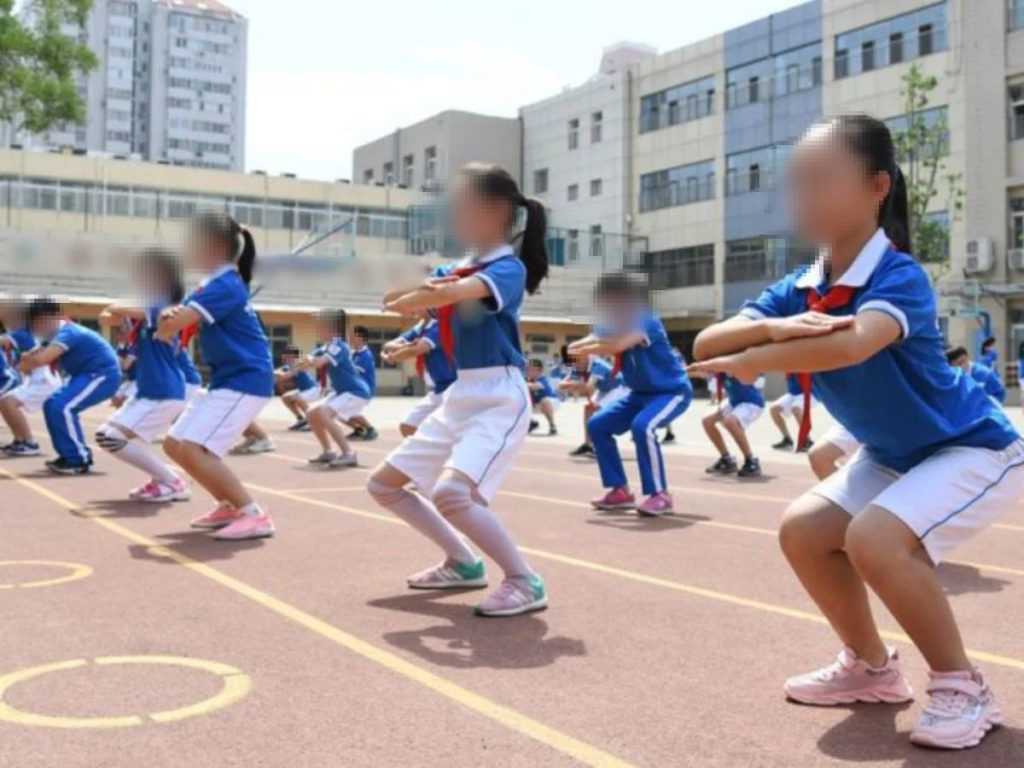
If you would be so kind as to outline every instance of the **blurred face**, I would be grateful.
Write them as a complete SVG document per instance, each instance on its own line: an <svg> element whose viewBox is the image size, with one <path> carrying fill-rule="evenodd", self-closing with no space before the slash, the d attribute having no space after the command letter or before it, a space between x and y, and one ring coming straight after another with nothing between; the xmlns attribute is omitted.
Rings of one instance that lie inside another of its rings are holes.
<svg viewBox="0 0 1024 768"><path fill-rule="evenodd" d="M532 363L528 367L527 372L529 380L534 381L542 375L543 371L543 367Z"/></svg>
<svg viewBox="0 0 1024 768"><path fill-rule="evenodd" d="M282 359L285 364L290 366L295 364L298 359L298 355L291 353L286 352L282 355Z"/></svg>
<svg viewBox="0 0 1024 768"><path fill-rule="evenodd" d="M450 213L452 229L458 242L467 247L476 250L490 248L505 240L509 217L509 204L501 200L490 200L475 193L469 184L463 182L458 186L452 200Z"/></svg>
<svg viewBox="0 0 1024 768"><path fill-rule="evenodd" d="M585 354L570 355L571 364L579 371L587 370L589 366L589 356Z"/></svg>
<svg viewBox="0 0 1024 768"><path fill-rule="evenodd" d="M605 295L596 297L597 325L610 330L613 335L628 332L634 328L637 315L642 309L641 303L633 297L624 295Z"/></svg>
<svg viewBox="0 0 1024 768"><path fill-rule="evenodd" d="M349 338L348 340L351 347L360 348L366 345L366 341L364 337L354 331L349 334Z"/></svg>
<svg viewBox="0 0 1024 768"><path fill-rule="evenodd" d="M808 242L823 245L855 236L874 226L880 206L888 192L891 180L887 173L868 174L863 160L850 152L831 123L811 127L794 150L789 170L789 185L790 201L797 231Z"/></svg>
<svg viewBox="0 0 1024 768"><path fill-rule="evenodd" d="M36 337L46 339L52 337L58 331L61 321L61 316L58 314L34 318L30 328L31 333Z"/></svg>
<svg viewBox="0 0 1024 768"><path fill-rule="evenodd" d="M318 316L316 324L318 335L321 339L327 340L331 340L335 338L334 326L333 325L330 318L326 316Z"/></svg>
<svg viewBox="0 0 1024 768"><path fill-rule="evenodd" d="M212 272L224 264L226 257L224 244L200 231L194 229L187 242L187 261L189 266L197 270L205 272Z"/></svg>
<svg viewBox="0 0 1024 768"><path fill-rule="evenodd" d="M161 269L153 262L141 258L137 261L133 277L136 285L140 291L145 301L165 300L171 292L171 288L168 279Z"/></svg>
<svg viewBox="0 0 1024 768"><path fill-rule="evenodd" d="M951 366L959 368L970 374L970 360L968 355L962 355L951 362Z"/></svg>

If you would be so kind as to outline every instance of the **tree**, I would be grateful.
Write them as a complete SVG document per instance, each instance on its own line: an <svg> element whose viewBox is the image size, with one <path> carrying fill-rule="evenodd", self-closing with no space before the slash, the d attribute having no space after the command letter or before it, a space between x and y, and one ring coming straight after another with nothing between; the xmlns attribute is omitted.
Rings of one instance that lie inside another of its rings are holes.
<svg viewBox="0 0 1024 768"><path fill-rule="evenodd" d="M93 0L27 0L16 15L14 8L15 0L0 0L0 121L9 124L12 139L22 131L41 133L63 123L80 124L85 120L85 104L79 92L80 78L96 66L96 56L78 37L66 34L65 29L68 25L84 30Z"/></svg>
<svg viewBox="0 0 1024 768"><path fill-rule="evenodd" d="M945 110L929 110L930 96L938 85L937 77L926 75L915 63L902 78L901 92L904 102L904 115L894 125L893 136L899 161L904 170L908 194L909 220L914 255L922 262L933 266L929 271L934 282L938 282L951 268L949 248L949 225L962 216L965 194L962 182L962 174L949 172L945 160L949 152L949 128ZM928 214L936 198L945 192L948 221L941 221Z"/></svg>

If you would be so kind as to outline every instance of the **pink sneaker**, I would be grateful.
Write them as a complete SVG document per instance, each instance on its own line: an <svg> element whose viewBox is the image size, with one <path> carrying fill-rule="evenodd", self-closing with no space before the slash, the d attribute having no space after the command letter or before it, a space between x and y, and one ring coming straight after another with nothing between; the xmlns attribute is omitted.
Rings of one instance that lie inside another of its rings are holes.
<svg viewBox="0 0 1024 768"><path fill-rule="evenodd" d="M191 495L189 485L183 479L177 479L172 483L168 484L154 481L140 491L137 500L152 503L163 503L175 501L188 501Z"/></svg>
<svg viewBox="0 0 1024 768"><path fill-rule="evenodd" d="M638 515L643 516L657 517L674 513L674 508L672 496L668 493L663 491L654 494L647 498L637 509Z"/></svg>
<svg viewBox="0 0 1024 768"><path fill-rule="evenodd" d="M591 503L595 509L607 511L618 510L631 509L635 508L636 504L634 495L627 491L624 487L609 490L604 496L593 499Z"/></svg>
<svg viewBox="0 0 1024 768"><path fill-rule="evenodd" d="M799 703L822 706L849 704L856 702L881 703L902 703L913 699L913 691L903 673L897 651L890 648L887 663L882 668L873 668L866 662L858 658L852 649L844 647L833 664L818 670L786 680L784 687L787 697Z"/></svg>
<svg viewBox="0 0 1024 768"><path fill-rule="evenodd" d="M190 527L205 529L218 529L229 525L238 519L242 514L233 507L222 504L209 513L193 519L190 523Z"/></svg>
<svg viewBox="0 0 1024 768"><path fill-rule="evenodd" d="M545 609L548 604L546 585L541 576L535 574L527 577L505 578L497 590L475 608L476 615L494 617L508 617Z"/></svg>
<svg viewBox="0 0 1024 768"><path fill-rule="evenodd" d="M978 672L976 681L970 672L930 673L930 680L927 690L930 698L910 736L912 743L922 746L945 749L963 749L978 745L990 729L1002 723L1002 713L989 687Z"/></svg>
<svg viewBox="0 0 1024 768"><path fill-rule="evenodd" d="M276 531L271 516L265 512L258 515L241 515L237 520L226 527L222 528L214 534L214 538L222 540L242 540L272 537Z"/></svg>
<svg viewBox="0 0 1024 768"><path fill-rule="evenodd" d="M151 479L149 482L139 487L132 489L128 494L130 499L139 500L156 492L157 488L157 481Z"/></svg>

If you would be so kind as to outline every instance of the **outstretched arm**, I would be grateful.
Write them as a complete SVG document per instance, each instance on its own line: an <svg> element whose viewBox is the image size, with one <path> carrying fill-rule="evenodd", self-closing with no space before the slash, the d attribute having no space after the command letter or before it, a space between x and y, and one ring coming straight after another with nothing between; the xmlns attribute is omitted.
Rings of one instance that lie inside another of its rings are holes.
<svg viewBox="0 0 1024 768"><path fill-rule="evenodd" d="M26 353L20 358L19 369L24 373L28 373L35 369L51 365L56 362L59 358L66 350L64 346L59 344L51 344L45 347L36 349Z"/></svg>
<svg viewBox="0 0 1024 768"><path fill-rule="evenodd" d="M571 354L607 356L617 355L629 349L647 342L647 335L639 330L624 334L607 337L599 337L592 334L571 344L568 349Z"/></svg>
<svg viewBox="0 0 1024 768"><path fill-rule="evenodd" d="M124 320L144 320L146 316L145 311L141 308L122 305L114 304L105 308L100 314L98 319L102 323L109 325Z"/></svg>
<svg viewBox="0 0 1024 768"><path fill-rule="evenodd" d="M168 308L161 312L155 337L168 342L184 329L198 323L202 318L198 311L190 307L177 305Z"/></svg>
<svg viewBox="0 0 1024 768"><path fill-rule="evenodd" d="M806 337L822 336L850 326L854 316L836 316L815 312L807 312L789 317L752 319L743 315L738 315L710 326L699 333L695 341L693 353L696 361L733 354L756 346Z"/></svg>
<svg viewBox="0 0 1024 768"><path fill-rule="evenodd" d="M441 278L395 298L385 297L384 308L390 311L405 314L443 307L465 300L489 298L492 294L490 287L482 280L475 276L454 279Z"/></svg>
<svg viewBox="0 0 1024 768"><path fill-rule="evenodd" d="M410 343L406 343L402 345L383 352L382 355L387 363L396 364L405 360L427 354L432 350L430 343L422 339Z"/></svg>

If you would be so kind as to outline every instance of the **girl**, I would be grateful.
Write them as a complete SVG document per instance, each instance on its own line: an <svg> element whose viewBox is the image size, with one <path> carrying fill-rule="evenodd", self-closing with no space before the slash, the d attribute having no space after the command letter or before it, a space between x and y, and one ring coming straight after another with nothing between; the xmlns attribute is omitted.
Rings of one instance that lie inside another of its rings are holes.
<svg viewBox="0 0 1024 768"><path fill-rule="evenodd" d="M135 271L144 301L143 308L114 304L100 313L101 322L130 323L132 328L126 341L132 349L135 392L96 432L97 443L117 458L149 475L151 481L129 492L129 498L152 503L189 500L190 488L153 450L151 442L169 428L185 407L185 381L176 359L178 340L164 341L153 337L161 313L168 305L180 303L184 293L178 263L170 253L155 248L142 253Z"/></svg>
<svg viewBox="0 0 1024 768"><path fill-rule="evenodd" d="M776 450L791 450L795 444L785 420L786 415L791 415L798 426L803 422L803 395L801 386L797 375L788 372L785 376L786 392L774 401L770 407L769 412L773 422L782 435L782 439L770 447ZM798 447L798 452L807 451L812 443L808 439L803 446Z"/></svg>
<svg viewBox="0 0 1024 768"><path fill-rule="evenodd" d="M436 320L427 318L399 337L384 345L382 356L387 363L396 365L409 358L416 358L417 366L426 384L433 389L403 419L399 427L402 436L407 437L416 432L420 424L441 405L444 393L456 379L456 372L452 361L441 347L439 326Z"/></svg>
<svg viewBox="0 0 1024 768"><path fill-rule="evenodd" d="M308 430L308 411L311 404L321 397L320 387L309 371L298 367L301 354L298 347L289 344L282 353L282 365L275 373L276 384L282 392L281 399L284 404L297 420L288 429L292 431Z"/></svg>
<svg viewBox="0 0 1024 768"><path fill-rule="evenodd" d="M736 473L738 477L761 477L761 469L758 458L754 455L746 433L752 424L762 415L765 402L762 392L763 385L760 378L753 384L744 384L732 376L724 375L722 379L725 400L714 413L704 417L702 425L706 434L721 456L715 463L706 469L706 473L725 475ZM743 466L738 466L735 459L729 452L725 440L718 428L718 423L722 425L736 443L744 458Z"/></svg>
<svg viewBox="0 0 1024 768"><path fill-rule="evenodd" d="M569 374L558 386L559 390L570 395L583 395L586 399L583 410L584 428L584 442L568 455L575 457L594 457L594 451L588 428L589 419L602 407L608 406L628 394L621 372L615 373L612 366L604 358L587 355L578 355L573 358L574 362Z"/></svg>
<svg viewBox="0 0 1024 768"><path fill-rule="evenodd" d="M636 508L641 516L660 516L674 512L673 500L668 492L663 460L656 431L684 413L692 399L692 387L679 358L675 356L662 322L647 306L645 290L635 285L626 274L607 274L598 281L594 293L599 312L605 316L594 333L570 345L570 352L577 355L615 356L629 393L610 406L603 407L589 421L588 428L598 460L602 482L608 493L591 501L594 508L602 510L630 509L637 506L628 485L615 436L630 430L635 444L643 491L649 497Z"/></svg>
<svg viewBox="0 0 1024 768"><path fill-rule="evenodd" d="M12 442L2 447L4 455L16 457L37 456L42 451L31 429L26 414L41 410L45 401L61 386L60 377L48 366L35 367L29 375L8 381L8 385L0 395L0 413L13 435ZM6 355L15 366L12 370L17 373L16 365L23 356L40 348L40 344L29 327L25 309L21 309L11 316L13 329L0 337L0 354Z"/></svg>
<svg viewBox="0 0 1024 768"><path fill-rule="evenodd" d="M824 405L865 447L856 457L789 507L780 528L781 547L804 585L845 645L834 665L786 681L786 695L803 703L830 705L854 702L907 702L913 695L895 650L884 646L871 613L866 586L873 588L930 664L929 700L910 736L914 744L953 749L975 746L1002 717L991 689L966 655L959 629L933 569L947 554L1015 505L1024 492L1024 445L1006 417L974 381L953 371L945 361L930 278L909 253L907 193L886 124L865 115L848 115L812 127L796 147L792 161L793 207L800 235L825 247L819 262L772 285L738 316L703 330L696 342L697 371L729 373L749 382L761 371L804 371L814 373L814 387Z"/></svg>
<svg viewBox="0 0 1024 768"><path fill-rule="evenodd" d="M519 316L525 293L534 293L547 274L546 219L542 203L524 198L510 174L494 165L472 164L463 169L452 206L453 230L472 255L460 264L438 269L436 278L416 290L394 292L385 298L386 309L406 314L438 309L442 346L454 359L458 377L445 394L442 405L374 471L366 488L379 503L437 544L447 554L443 563L410 577L408 586L420 589L461 589L487 586L483 563L463 539L463 533L504 570L504 581L496 591L475 608L478 615L510 616L546 608L548 600L544 580L534 572L489 504L514 462L528 430L530 399L523 372L525 362L520 346ZM526 221L518 257L508 241L521 209L525 209ZM404 488L412 480L420 490L413 492Z"/></svg>
<svg viewBox="0 0 1024 768"><path fill-rule="evenodd" d="M206 279L179 304L162 311L156 337L171 342L185 329L199 323L199 341L203 360L210 368L209 386L194 395L164 441L165 451L214 497L218 504L211 512L191 521L194 528L219 529L215 538L233 540L269 537L275 533L272 517L253 500L233 471L221 459L273 396L273 370L268 340L250 302L249 289L256 253L252 235L231 218L219 213L201 214L193 224L188 254L194 267L207 273Z"/></svg>
<svg viewBox="0 0 1024 768"><path fill-rule="evenodd" d="M548 376L544 374L544 366L542 361L538 359L529 360L527 372L527 385L530 391L533 408L543 414L548 422L549 429L548 436L557 436L557 429L554 416L555 410L560 403L557 393ZM528 431L532 433L538 428L539 423L531 418Z"/></svg>

